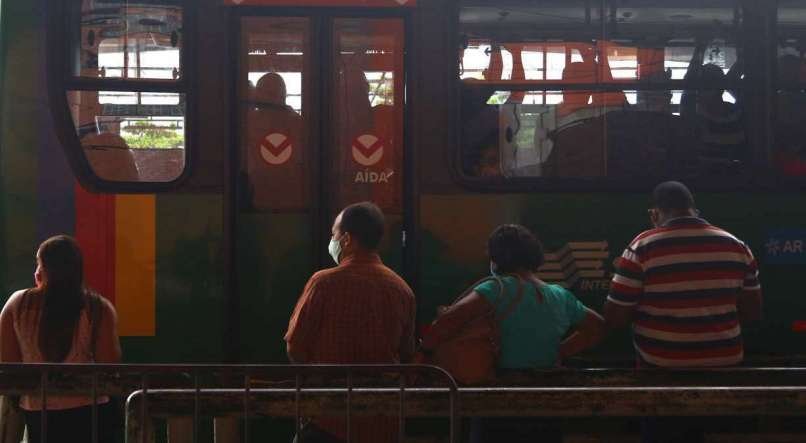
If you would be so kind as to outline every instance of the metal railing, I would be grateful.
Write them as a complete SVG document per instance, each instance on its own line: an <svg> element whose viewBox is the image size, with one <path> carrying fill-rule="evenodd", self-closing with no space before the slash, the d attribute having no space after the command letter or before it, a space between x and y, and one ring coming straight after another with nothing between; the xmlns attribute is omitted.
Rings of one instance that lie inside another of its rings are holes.
<svg viewBox="0 0 806 443"><path fill-rule="evenodd" d="M346 437L349 442L355 416L372 417L396 417L399 441L403 441L406 433L406 419L413 416L425 404L445 410L432 410L428 415L448 418L448 435L451 442L458 442L458 387L452 376L440 368L426 365L174 365L4 364L0 366L0 394L35 396L43 406L40 433L44 442L48 433L47 406L49 397L66 395L87 397L91 403L92 443L98 443L99 399L106 396L125 398L125 439L127 443L141 443L152 441L155 418L192 418L190 441L199 441L199 423L202 418L239 416L241 441L250 442L250 417L261 416L293 418L299 435L303 417L342 417L346 427ZM416 401L420 407L410 411L407 404Z"/></svg>
<svg viewBox="0 0 806 443"><path fill-rule="evenodd" d="M531 371L506 376L490 386L460 388L447 372L432 366L406 365L300 365L46 365L0 364L0 394L36 396L44 405L52 395L84 395L92 400L92 422L94 429L99 420L98 401L103 395L125 398L126 442L133 443L152 441L156 419L182 419L188 424L184 441L200 441L199 423L206 418L228 418L234 430L228 441L249 441L253 439L250 419L254 417L282 417L293 419L298 434L303 417L338 417L345 426L348 441L354 434L353 421L370 417L383 417L396 422L399 442L405 439L408 419L429 417L447 419L447 438L452 442L459 441L460 419L468 417L630 417L653 416L806 416L806 368L746 368L683 370L624 370L604 369ZM47 415L45 411L40 432L47 434ZM94 432L92 442L99 441Z"/></svg>

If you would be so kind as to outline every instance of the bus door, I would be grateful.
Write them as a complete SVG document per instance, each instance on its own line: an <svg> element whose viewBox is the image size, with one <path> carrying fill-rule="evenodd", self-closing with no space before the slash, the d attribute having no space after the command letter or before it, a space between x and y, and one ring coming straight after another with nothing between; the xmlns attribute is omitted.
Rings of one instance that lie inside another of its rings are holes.
<svg viewBox="0 0 806 443"><path fill-rule="evenodd" d="M235 270L239 309L238 328L242 343L241 359L251 361L285 361L283 337L290 313L308 278L317 270L336 265L327 253L332 221L344 205L367 200L377 203L387 216L387 234L381 251L385 263L402 273L403 220L404 18L390 14L366 16L339 16L314 8L292 16L280 8L251 8L238 15L238 61L236 83L238 113L236 126L237 168L235 175Z"/></svg>

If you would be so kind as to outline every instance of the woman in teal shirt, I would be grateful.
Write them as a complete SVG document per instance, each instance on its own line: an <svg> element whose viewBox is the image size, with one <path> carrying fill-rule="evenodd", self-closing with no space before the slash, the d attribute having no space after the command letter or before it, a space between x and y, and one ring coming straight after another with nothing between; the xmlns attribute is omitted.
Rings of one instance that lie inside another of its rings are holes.
<svg viewBox="0 0 806 443"><path fill-rule="evenodd" d="M503 281L503 290L495 280L488 280L474 288L473 292L451 308L451 323L463 324L461 319L470 320L489 312L492 304L500 319L501 349L498 365L499 372L509 370L556 367L565 359L597 344L605 334L605 324L601 316L585 306L570 292L560 286L547 284L539 279L537 272L544 261L543 247L537 237L526 228L519 225L502 225L493 231L488 242L491 272ZM503 441L509 443L523 441L562 441L562 434L548 422L539 420L505 419L474 420L471 435L471 442Z"/></svg>

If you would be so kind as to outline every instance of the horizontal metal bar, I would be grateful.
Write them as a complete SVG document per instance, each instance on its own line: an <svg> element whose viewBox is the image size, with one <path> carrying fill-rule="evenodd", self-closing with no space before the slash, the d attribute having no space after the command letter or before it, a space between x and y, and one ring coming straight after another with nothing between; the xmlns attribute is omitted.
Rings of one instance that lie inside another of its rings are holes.
<svg viewBox="0 0 806 443"><path fill-rule="evenodd" d="M187 88L185 79L174 80L144 79L97 78L81 77L71 77L65 80L64 84L65 90L112 91L149 92L185 93Z"/></svg>
<svg viewBox="0 0 806 443"><path fill-rule="evenodd" d="M465 417L482 416L547 417L622 416L801 416L806 415L806 386L768 387L764 386L687 387L560 388L461 388L459 392L460 405L458 415ZM399 388L367 389L355 389L351 391L351 409L356 416L385 416L394 417L399 415ZM303 389L299 395L299 412L305 416L343 415L346 405L346 388L328 389ZM250 393L253 399L250 413L278 417L292 417L296 415L297 394L295 389L252 389ZM446 417L449 413L448 389L432 388L406 390L406 417ZM192 414L195 398L195 389L179 390L149 390L149 405L151 415L159 417L182 416ZM215 417L241 413L243 389L201 391L198 398L205 413ZM139 397L135 394L129 400L139 401Z"/></svg>
<svg viewBox="0 0 806 443"><path fill-rule="evenodd" d="M745 85L740 81L709 82L685 80L653 81L642 81L638 80L599 82L573 82L557 80L497 80L491 81L465 80L460 82L463 88L474 89L486 89L512 91L548 91L579 90L599 92L616 91L638 91L651 90L663 91L676 90L692 92L699 90L740 90L749 85Z"/></svg>

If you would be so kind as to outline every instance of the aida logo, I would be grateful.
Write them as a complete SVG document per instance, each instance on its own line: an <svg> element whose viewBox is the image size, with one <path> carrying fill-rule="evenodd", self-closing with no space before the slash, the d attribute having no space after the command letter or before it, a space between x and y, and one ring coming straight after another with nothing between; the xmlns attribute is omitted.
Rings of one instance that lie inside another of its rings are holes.
<svg viewBox="0 0 806 443"><path fill-rule="evenodd" d="M539 270L538 276L549 284L557 284L566 288L573 288L579 285L582 290L604 290L608 288L610 275L605 271L605 263L610 257L609 249L607 241L599 242L570 242L558 250L550 253L545 253L545 263Z"/></svg>
<svg viewBox="0 0 806 443"><path fill-rule="evenodd" d="M376 135L370 134L364 134L359 136L353 141L352 148L352 153L354 161L360 165L367 167L372 166L380 162L384 154L384 141Z"/></svg>

